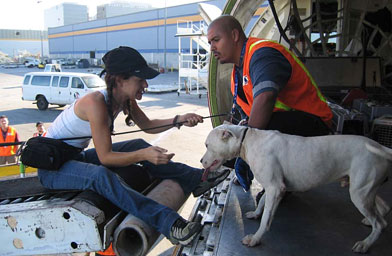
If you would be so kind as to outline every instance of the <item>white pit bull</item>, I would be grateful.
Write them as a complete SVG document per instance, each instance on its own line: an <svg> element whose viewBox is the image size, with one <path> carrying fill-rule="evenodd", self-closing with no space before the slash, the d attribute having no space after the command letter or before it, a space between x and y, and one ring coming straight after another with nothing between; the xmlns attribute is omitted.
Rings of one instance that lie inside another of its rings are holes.
<svg viewBox="0 0 392 256"><path fill-rule="evenodd" d="M377 194L377 190L386 178L388 169L391 169L392 150L380 145L376 142L365 137L350 135L336 135L313 137L303 137L283 134L277 131L260 130L241 126L224 124L212 130L206 140L207 151L201 160L204 167L208 170L216 170L226 161L239 156L248 163L256 179L265 189L265 193L260 200L256 210L246 213L246 218L258 218L262 215L260 226L256 233L245 236L242 240L243 245L254 246L260 243L262 236L269 228L276 210L285 191L305 191L320 185L338 180L347 174L350 179L350 186L349 190L352 202L365 217L361 222L372 227L372 233L362 241L357 241L351 250L364 254L378 238L382 231L387 225L384 217L390 208Z"/></svg>

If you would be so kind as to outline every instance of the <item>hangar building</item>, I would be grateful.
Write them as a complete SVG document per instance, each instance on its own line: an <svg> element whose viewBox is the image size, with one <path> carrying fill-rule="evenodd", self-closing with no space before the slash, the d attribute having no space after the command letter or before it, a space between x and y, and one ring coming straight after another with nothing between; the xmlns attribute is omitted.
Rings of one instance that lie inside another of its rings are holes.
<svg viewBox="0 0 392 256"><path fill-rule="evenodd" d="M101 19L58 27L48 29L48 33L49 53L51 58L77 59L84 58L94 61L99 65L102 57L106 52L113 48L124 45L132 47L140 51L149 63L156 64L161 67L165 66L169 68L178 66L178 38L175 36L177 32L177 27L186 25L199 26L203 19L200 15L198 2L184 5L155 9L129 14ZM203 3L210 4L222 9L226 1L224 0L213 0L211 1L203 1Z"/></svg>

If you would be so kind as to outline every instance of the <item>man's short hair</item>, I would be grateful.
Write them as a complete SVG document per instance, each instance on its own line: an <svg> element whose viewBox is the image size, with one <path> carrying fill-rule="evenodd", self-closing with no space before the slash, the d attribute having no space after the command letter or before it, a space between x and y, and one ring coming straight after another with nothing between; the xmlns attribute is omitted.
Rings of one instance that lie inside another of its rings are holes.
<svg viewBox="0 0 392 256"><path fill-rule="evenodd" d="M238 20L233 16L228 14L223 14L214 20L210 25L211 26L213 26L217 24L221 27L219 28L223 30L226 32L230 32L235 29L239 32L241 37L246 37L246 36L243 30L242 26Z"/></svg>
<svg viewBox="0 0 392 256"><path fill-rule="evenodd" d="M36 127L40 126L38 125L43 125L43 122L39 121L37 122L36 123Z"/></svg>
<svg viewBox="0 0 392 256"><path fill-rule="evenodd" d="M4 118L8 118L7 119L9 118L5 115L2 115L1 114L0 119Z"/></svg>

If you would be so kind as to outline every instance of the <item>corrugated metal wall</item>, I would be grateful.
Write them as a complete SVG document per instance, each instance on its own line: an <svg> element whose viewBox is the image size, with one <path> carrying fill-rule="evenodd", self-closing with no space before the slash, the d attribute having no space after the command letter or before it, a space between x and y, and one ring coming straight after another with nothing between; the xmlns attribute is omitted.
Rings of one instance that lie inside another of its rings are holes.
<svg viewBox="0 0 392 256"><path fill-rule="evenodd" d="M182 20L184 21L189 20L199 21L203 19L199 16L198 3L184 5L158 9L104 19L54 28L49 28L49 50L51 57L60 58L89 58L92 51L95 52L95 57L100 60L103 55L109 50L118 46L125 45L133 47L140 51L150 63L163 64L164 53L166 51L167 67L177 67L178 40L175 36L177 29L177 21ZM212 4L222 9L226 0L216 0L212 1L206 1L205 3ZM166 31L166 46L165 43L165 29Z"/></svg>

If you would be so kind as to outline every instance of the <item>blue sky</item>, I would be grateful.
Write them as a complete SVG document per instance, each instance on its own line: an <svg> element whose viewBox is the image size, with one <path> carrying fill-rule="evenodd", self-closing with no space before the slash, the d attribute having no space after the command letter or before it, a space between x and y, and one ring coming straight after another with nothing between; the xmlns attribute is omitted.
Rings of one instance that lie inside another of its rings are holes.
<svg viewBox="0 0 392 256"><path fill-rule="evenodd" d="M114 0L11 0L2 1L1 7L0 24L0 29L28 29L37 30L44 29L44 10L65 2L72 3L77 3L88 6L90 16L94 16L96 12L96 6L99 5L112 2ZM166 6L170 6L188 3L191 2L200 2L196 0L135 0L129 1L121 0L121 2L138 2L149 3L153 6L158 7L164 7L166 1Z"/></svg>

